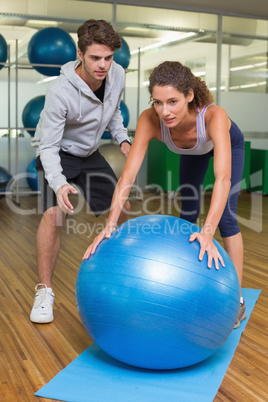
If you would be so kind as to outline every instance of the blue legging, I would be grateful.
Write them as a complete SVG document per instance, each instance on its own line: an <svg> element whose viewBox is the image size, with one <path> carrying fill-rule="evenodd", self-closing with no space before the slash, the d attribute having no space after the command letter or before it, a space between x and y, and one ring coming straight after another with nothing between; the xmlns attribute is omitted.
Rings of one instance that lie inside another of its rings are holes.
<svg viewBox="0 0 268 402"><path fill-rule="evenodd" d="M201 192L204 179L208 166L210 158L213 156L213 151L203 155L180 155L180 168L179 172L180 178L180 190L182 201L180 217L193 223L195 223L199 215L200 209ZM237 203L240 189L240 185L243 173L244 163L244 138L242 133L235 123L231 121L232 125L230 131L232 155L231 178L231 188L225 208L219 224L220 233L223 238L233 236L241 231L240 230L237 221Z"/></svg>

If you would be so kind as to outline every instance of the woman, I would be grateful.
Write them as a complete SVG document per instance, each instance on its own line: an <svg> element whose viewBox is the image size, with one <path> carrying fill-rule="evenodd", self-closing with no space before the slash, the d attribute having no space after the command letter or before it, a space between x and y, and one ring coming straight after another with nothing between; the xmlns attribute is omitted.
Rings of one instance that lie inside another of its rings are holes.
<svg viewBox="0 0 268 402"><path fill-rule="evenodd" d="M105 228L94 240L87 250L83 258L87 258L94 253L97 246L104 238L109 238L116 229L119 216L142 163L150 140L154 138L165 143L171 151L180 154L180 189L182 200L182 209L181 218L195 222L199 214L201 189L210 158L214 155L214 170L215 180L209 210L203 227L200 233L195 233L190 236L190 242L197 240L200 244L200 261L207 252L208 260L208 267L211 268L214 260L216 270L219 269L219 261L224 267L224 262L213 241L213 237L218 226L226 249L235 266L241 286L243 266L243 241L237 222L236 211L240 185L243 171L244 159L244 141L243 134L223 109L213 103L213 97L206 85L200 78L194 76L189 68L178 62L167 61L156 67L151 74L149 80L149 90L151 97L152 107L142 112L138 121L133 144L114 193L111 211ZM245 303L241 296L239 312L235 328L239 327L240 321L246 318ZM198 196L193 198L193 191Z"/></svg>

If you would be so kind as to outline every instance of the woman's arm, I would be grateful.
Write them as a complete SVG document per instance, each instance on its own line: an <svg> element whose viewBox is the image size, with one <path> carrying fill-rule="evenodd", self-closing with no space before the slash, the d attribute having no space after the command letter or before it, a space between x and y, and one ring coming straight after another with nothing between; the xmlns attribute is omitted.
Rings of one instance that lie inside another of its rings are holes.
<svg viewBox="0 0 268 402"><path fill-rule="evenodd" d="M212 261L214 260L216 269L219 269L219 259L223 266L225 266L223 260L213 242L213 237L217 228L227 202L231 184L231 144L229 131L230 127L230 121L225 111L215 105L211 111L206 122L207 134L214 144L214 170L215 180L209 210L203 227L200 233L195 233L190 237L190 241L198 240L201 246L199 258L202 260L206 251L208 255L208 263L209 269L212 265Z"/></svg>
<svg viewBox="0 0 268 402"><path fill-rule="evenodd" d="M140 116L137 125L134 140L120 177L116 186L112 200L110 213L105 227L101 233L97 236L95 238L93 242L88 248L84 254L83 259L87 259L90 255L94 253L99 243L105 238L109 238L116 228L118 220L125 203L128 199L129 193L138 173L144 158L149 143L152 138L156 138L160 129L157 125L157 120L154 111L151 109L146 109Z"/></svg>

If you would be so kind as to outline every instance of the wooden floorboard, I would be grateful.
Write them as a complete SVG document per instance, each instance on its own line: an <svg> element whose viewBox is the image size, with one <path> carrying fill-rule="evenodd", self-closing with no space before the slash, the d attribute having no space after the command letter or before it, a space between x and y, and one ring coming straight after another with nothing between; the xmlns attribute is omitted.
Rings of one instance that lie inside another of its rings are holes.
<svg viewBox="0 0 268 402"><path fill-rule="evenodd" d="M88 214L85 207L78 215L71 216L62 233L62 245L54 277L55 305L55 321L48 325L37 325L30 322L29 317L34 295L34 288L37 282L36 266L35 237L41 215L37 213L26 213L38 207L38 196L20 197L20 205L7 205L5 198L0 199L0 375L0 402L27 401L48 401L47 399L35 397L34 393L49 381L88 347L92 342L81 323L76 307L75 298L75 283L82 256L89 243L105 221L105 217L96 218ZM245 220L241 226L245 248L245 257L243 287L262 289L261 295L255 307L222 383L215 398L215 402L226 401L268 401L268 235L268 198L254 193L254 201L251 193L242 192L240 197L238 215ZM166 197L159 199L153 194L146 194L146 206L150 213L159 213L179 215L178 208L174 207L174 202ZM144 202L132 200L132 209L138 216L147 212L143 208ZM208 207L208 197L204 197L204 206L200 220L201 224ZM260 218L263 226L259 229ZM216 238L221 241L217 232ZM96 231L91 233L92 227Z"/></svg>

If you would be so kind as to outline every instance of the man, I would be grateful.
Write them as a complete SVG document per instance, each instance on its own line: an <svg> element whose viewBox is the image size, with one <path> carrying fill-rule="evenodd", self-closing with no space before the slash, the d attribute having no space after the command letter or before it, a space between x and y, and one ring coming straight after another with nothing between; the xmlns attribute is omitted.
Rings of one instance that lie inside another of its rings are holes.
<svg viewBox="0 0 268 402"><path fill-rule="evenodd" d="M131 142L123 125L123 121L119 107L125 81L125 74L123 68L112 60L114 52L121 47L121 40L110 24L103 20L88 20L78 30L78 60L66 64L62 67L60 76L50 85L47 91L45 103L32 143L33 147L38 147L37 168L42 197L44 212L37 233L37 257L38 271L40 283L35 287L36 293L30 317L31 321L37 323L48 323L54 320L53 309L54 295L52 287L52 277L60 247L60 232L66 215L73 213L73 207L68 197L70 193L77 194L77 190L70 183L76 184L79 188L96 216L109 209L116 181L116 177L110 166L98 151L98 143L106 127L121 146L121 152L127 157ZM121 223L125 221L130 206L127 200L125 209L120 218Z"/></svg>

